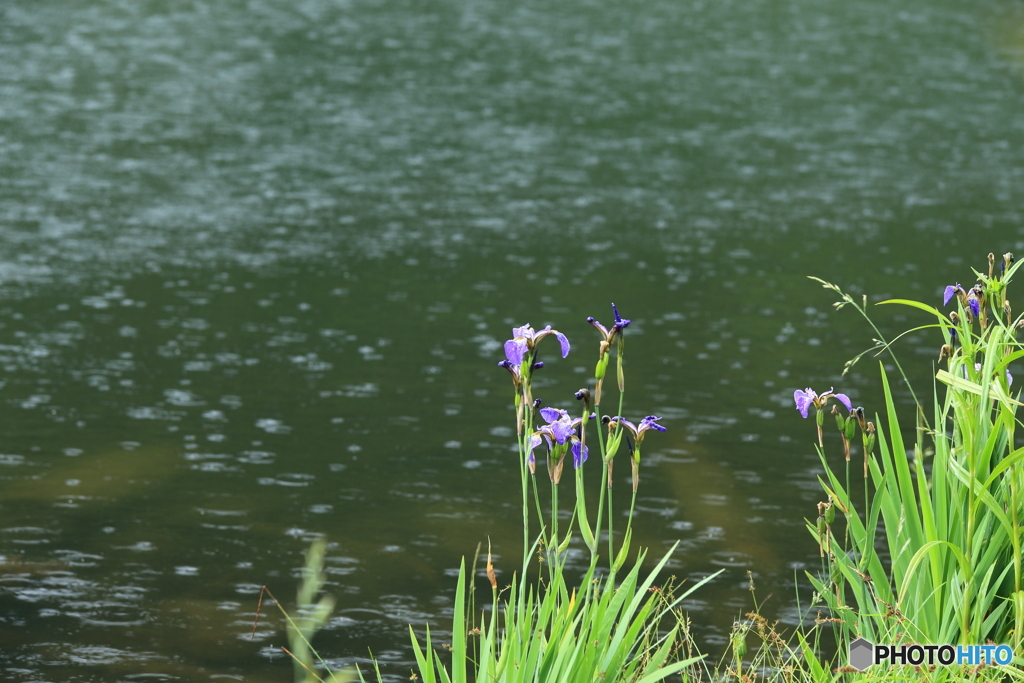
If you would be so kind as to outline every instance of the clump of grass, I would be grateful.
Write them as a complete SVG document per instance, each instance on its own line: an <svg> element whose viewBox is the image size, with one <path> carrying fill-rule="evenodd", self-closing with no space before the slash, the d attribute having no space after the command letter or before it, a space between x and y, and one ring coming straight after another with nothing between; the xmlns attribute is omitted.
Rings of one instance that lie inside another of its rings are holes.
<svg viewBox="0 0 1024 683"><path fill-rule="evenodd" d="M649 432L666 430L650 415L634 423L621 416L625 396L624 331L629 324L612 305L615 322L609 329L589 317L600 337L593 385L574 393L582 405L577 418L563 410L546 407L533 394L533 374L544 366L538 358L540 340L552 335L560 342L563 358L570 351L567 337L550 327L537 331L528 325L516 328L505 346L506 359L499 364L511 374L520 472L523 531L522 562L507 589L499 590L488 552L488 575L492 583L489 609L480 612L479 627L467 627L476 620L473 592L464 564L459 569L449 667L433 648L429 629L422 646L410 627L420 680L459 683L471 680L517 683L549 681L623 681L653 683L689 669L703 658L695 652L678 604L712 577L708 577L682 591L671 585L655 585L672 552L665 554L650 573L641 571L647 554L641 550L630 564L633 514L639 482L642 444ZM631 502L623 531L615 531L612 507L613 465L624 445L631 475ZM566 580L567 551L574 536L582 540L590 555L589 566L579 586ZM599 445L601 471L596 511L588 508L583 476L590 451L587 443ZM570 455L573 473L567 493L575 495L570 523L560 530L559 510L562 481ZM614 352L618 410L615 415L602 416L605 378ZM539 484L537 448L546 447L547 481ZM531 579L531 566L539 555L543 562L536 579Z"/></svg>
<svg viewBox="0 0 1024 683"><path fill-rule="evenodd" d="M931 408L916 404L911 439L907 439L887 373L882 367L883 410L869 423L863 409L833 410L845 447L845 472L830 461L820 440L817 447L825 473L821 483L828 500L821 502L817 522L807 524L822 550L823 571L808 576L835 626L841 653L858 636L875 643L987 644L1008 643L1019 654L1024 631L1024 598L1021 553L1024 449L1015 446L1020 391L1013 392L1008 365L1024 356L1024 345L1017 339L1023 318L1014 316L1006 292L1019 265L1007 253L996 269L996 258L990 254L988 274L975 271L978 282L968 290L958 284L946 288L945 300L955 308L947 313L932 305L900 299L880 303L908 306L928 314L934 321L911 330L933 330L941 341L938 359L947 366L937 370ZM863 496L855 496L850 479L850 447L859 426L864 460ZM840 296L836 308L853 307L870 322L866 298L859 302L832 283L817 280ZM877 352L893 350L875 326ZM1016 669L991 667L1001 676L1018 675ZM841 533L835 532L836 509L841 513ZM820 426L825 405L815 405ZM935 676L954 675L941 669Z"/></svg>

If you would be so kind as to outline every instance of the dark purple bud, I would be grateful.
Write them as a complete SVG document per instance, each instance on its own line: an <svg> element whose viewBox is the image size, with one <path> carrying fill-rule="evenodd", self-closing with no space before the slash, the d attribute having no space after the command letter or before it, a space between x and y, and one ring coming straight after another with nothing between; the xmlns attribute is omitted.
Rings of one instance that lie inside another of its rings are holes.
<svg viewBox="0 0 1024 683"><path fill-rule="evenodd" d="M538 370L536 369L541 369L545 366L544 365L543 361L539 361L532 364L531 369Z"/></svg>
<svg viewBox="0 0 1024 683"><path fill-rule="evenodd" d="M542 399L538 398L536 398L533 405L534 409L535 409L539 408L542 403Z"/></svg>
<svg viewBox="0 0 1024 683"><path fill-rule="evenodd" d="M504 368L509 371L513 378L514 383L518 386L521 380L520 375L520 369L518 365L514 365L511 361L506 360L498 363L497 365Z"/></svg>

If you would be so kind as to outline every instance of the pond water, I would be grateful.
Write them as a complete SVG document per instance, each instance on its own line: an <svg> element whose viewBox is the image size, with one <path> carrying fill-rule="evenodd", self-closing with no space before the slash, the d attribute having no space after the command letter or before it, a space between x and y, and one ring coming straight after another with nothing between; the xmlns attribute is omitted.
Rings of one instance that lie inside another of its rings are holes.
<svg viewBox="0 0 1024 683"><path fill-rule="evenodd" d="M767 0L517 3L489 0L10 1L0 7L0 398L0 664L8 681L289 680L282 621L271 612L250 641L259 586L291 598L309 541L325 536L335 618L316 642L334 664L379 657L390 681L409 678L408 624L446 627L460 558L491 537L503 579L519 557L517 472L508 375L496 365L512 326L553 324L575 345L567 360L548 355L537 395L562 408L590 377L598 339L584 318L610 319L610 300L635 323L628 330L628 416L662 415L669 430L646 441L636 524L637 542L659 553L681 540L671 571L684 578L726 571L687 605L699 638L714 652L733 620L750 608L749 571L766 612L792 628L818 549L803 527L819 499L813 427L792 409L795 388L838 386L872 413L881 403L875 360L840 378L844 361L870 344L870 328L805 276L818 274L875 300L895 296L937 301L943 287L984 266L987 252L1023 251L1024 6L1017 2ZM921 331L898 346L920 392L927 392L940 340ZM887 335L928 321L882 307L876 316ZM628 492L628 468L620 467L619 494Z"/></svg>

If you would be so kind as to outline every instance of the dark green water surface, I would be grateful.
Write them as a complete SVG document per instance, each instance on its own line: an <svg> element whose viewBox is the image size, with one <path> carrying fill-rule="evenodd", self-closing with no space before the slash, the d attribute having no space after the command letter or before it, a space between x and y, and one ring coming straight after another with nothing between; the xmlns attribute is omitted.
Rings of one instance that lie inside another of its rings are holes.
<svg viewBox="0 0 1024 683"><path fill-rule="evenodd" d="M500 576L508 580L520 554L518 483L508 374L496 366L513 325L555 325L575 348L563 361L550 344L536 392L549 405L576 409L571 394L590 378L598 339L585 316L610 322L610 300L629 318L626 417L660 414L668 431L645 442L635 540L658 554L680 540L671 571L684 578L727 570L686 605L702 643L713 651L750 603L748 571L767 612L788 628L800 623L794 578L818 566L818 548L802 527L820 499L813 426L792 408L795 388L836 386L872 412L881 408L875 360L840 378L843 361L871 343L870 329L805 276L818 274L874 301L899 295L937 303L944 285L970 281L989 251L1024 251L1023 5L1018 2L761 0L609 2L367 1L6 0L0 9L0 668L10 681L290 680L282 620L269 612L250 641L259 587L291 598L310 539L324 535L337 611L317 643L335 665L378 656L390 681L409 678L408 624L446 628L460 558L491 537ZM927 396L940 338L921 331L898 346L920 392ZM887 335L927 320L883 307L877 317ZM628 466L617 467L617 494L628 495Z"/></svg>

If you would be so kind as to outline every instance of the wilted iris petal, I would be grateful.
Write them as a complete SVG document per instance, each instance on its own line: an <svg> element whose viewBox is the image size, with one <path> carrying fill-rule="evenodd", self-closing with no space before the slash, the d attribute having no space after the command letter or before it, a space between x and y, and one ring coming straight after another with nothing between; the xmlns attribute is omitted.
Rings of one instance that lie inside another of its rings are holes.
<svg viewBox="0 0 1024 683"><path fill-rule="evenodd" d="M848 411L853 411L852 401L844 394L834 394L833 396L838 400L846 407Z"/></svg>

